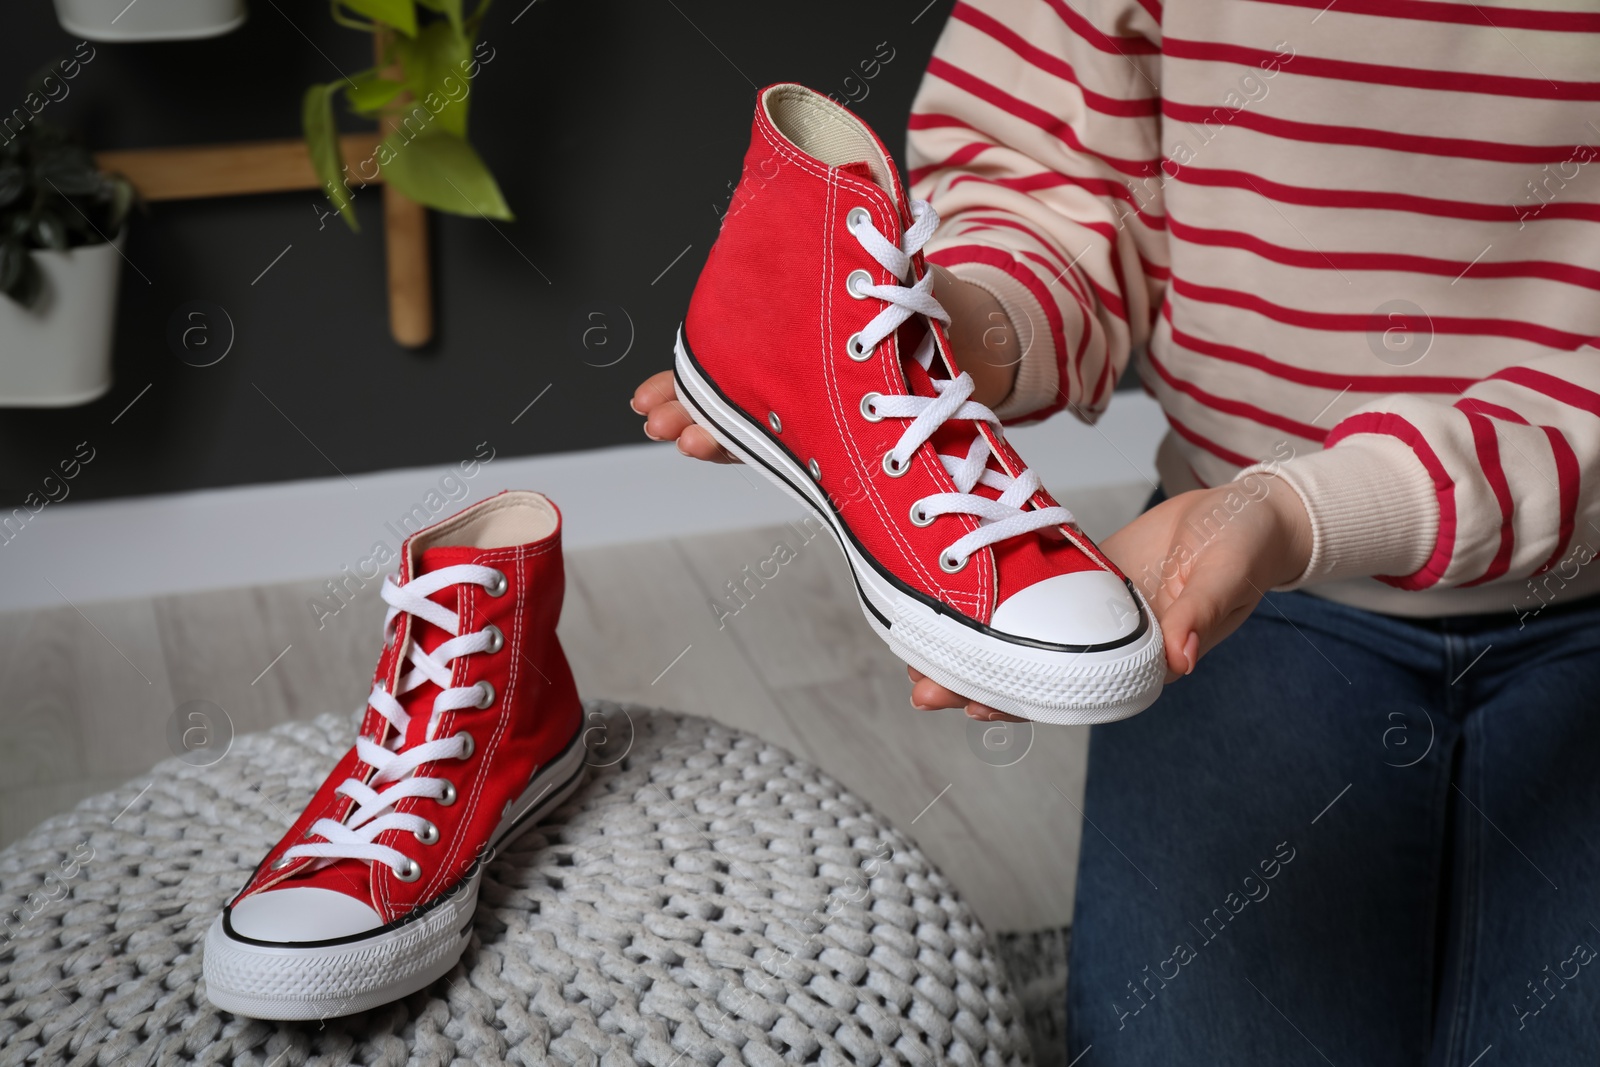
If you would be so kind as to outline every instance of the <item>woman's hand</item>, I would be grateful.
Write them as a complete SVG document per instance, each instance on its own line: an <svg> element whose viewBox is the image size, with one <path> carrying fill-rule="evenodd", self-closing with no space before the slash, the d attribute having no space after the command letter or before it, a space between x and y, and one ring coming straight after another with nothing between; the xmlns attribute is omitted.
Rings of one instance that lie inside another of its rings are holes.
<svg viewBox="0 0 1600 1067"><path fill-rule="evenodd" d="M973 375L975 384L974 400L989 407L1000 404L1011 391L1020 357L1019 348L1009 321L1000 304L987 290L959 279L942 268L929 265L935 276L934 295L952 315L952 326L948 334L957 366ZM673 372L669 370L652 375L637 388L630 401L630 408L646 418L643 432L654 441L674 440L680 452L695 459L724 463L738 462L702 427L696 424L676 396Z"/></svg>
<svg viewBox="0 0 1600 1067"><path fill-rule="evenodd" d="M1199 659L1240 626L1269 588L1289 583L1303 573L1311 555L1312 534L1308 516L1295 489L1274 476L1258 473L1240 482L1180 494L1143 513L1101 545L1104 551L1142 592L1162 625L1169 681L1193 671ZM955 694L910 668L912 706L924 709L964 707L973 719L1021 721Z"/></svg>
<svg viewBox="0 0 1600 1067"><path fill-rule="evenodd" d="M644 431L646 436L657 441L675 440L680 453L693 458L720 463L735 463L740 462L725 450L704 427L699 426L676 397L674 371L665 370L649 377L637 388L630 402L632 410L646 417Z"/></svg>

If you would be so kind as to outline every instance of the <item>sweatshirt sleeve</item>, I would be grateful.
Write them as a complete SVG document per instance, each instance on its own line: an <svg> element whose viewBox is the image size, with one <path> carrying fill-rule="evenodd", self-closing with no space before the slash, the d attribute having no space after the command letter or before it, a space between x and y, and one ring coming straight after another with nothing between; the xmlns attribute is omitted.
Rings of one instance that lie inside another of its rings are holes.
<svg viewBox="0 0 1600 1067"><path fill-rule="evenodd" d="M1600 551L1600 351L1588 346L1510 366L1470 386L1454 402L1411 394L1390 395L1365 405L1335 425L1322 451L1245 469L1239 478L1261 470L1284 478L1300 496L1312 523L1313 549L1308 568L1291 587L1358 576L1373 576L1400 589L1415 590L1522 580L1552 570L1569 580Z"/></svg>
<svg viewBox="0 0 1600 1067"><path fill-rule="evenodd" d="M1146 342L1167 276L1159 123L1160 26L1157 0L961 0L943 31L913 104L907 148L913 194L931 202L943 220L926 258L991 292L1008 314L1021 352L1015 386L996 413L1008 421L1035 421L1067 406L1090 422L1102 412L1133 349Z"/></svg>

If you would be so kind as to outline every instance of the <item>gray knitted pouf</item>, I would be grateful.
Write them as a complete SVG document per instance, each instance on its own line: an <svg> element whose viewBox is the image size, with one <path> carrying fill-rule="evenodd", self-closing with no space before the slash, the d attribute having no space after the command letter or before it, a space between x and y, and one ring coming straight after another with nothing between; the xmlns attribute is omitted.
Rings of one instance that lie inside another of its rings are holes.
<svg viewBox="0 0 1600 1067"><path fill-rule="evenodd" d="M204 769L169 759L141 778L48 821L0 856L0 1064L219 1064L288 1067L306 1064L730 1064L1019 1063L1029 1056L1018 1009L987 937L963 902L911 842L834 781L775 746L699 718L640 708L590 703L590 781L544 825L505 847L486 871L472 940L461 962L439 982L401 1001L351 1017L304 1023L268 1023L220 1013L202 995L200 954L206 928L354 738L350 718L338 714L238 738L225 758Z"/></svg>

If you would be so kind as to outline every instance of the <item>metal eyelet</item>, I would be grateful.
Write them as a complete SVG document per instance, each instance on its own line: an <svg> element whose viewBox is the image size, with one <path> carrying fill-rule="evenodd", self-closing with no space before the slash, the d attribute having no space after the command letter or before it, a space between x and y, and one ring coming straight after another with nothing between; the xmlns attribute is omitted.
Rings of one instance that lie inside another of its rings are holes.
<svg viewBox="0 0 1600 1067"><path fill-rule="evenodd" d="M917 501L910 507L909 520L915 527L926 527L931 525L937 517L929 515L922 511L921 501Z"/></svg>
<svg viewBox="0 0 1600 1067"><path fill-rule="evenodd" d="M286 868L294 861L287 857L280 857L272 862L268 868L273 871L280 871Z"/></svg>
<svg viewBox="0 0 1600 1067"><path fill-rule="evenodd" d="M883 395L877 392L868 392L861 397L860 408L863 417L870 422L882 422L885 416L879 414L872 408L876 401Z"/></svg>
<svg viewBox="0 0 1600 1067"><path fill-rule="evenodd" d="M467 731L463 730L454 735L456 739L464 738L466 742L465 751L457 758L464 761L471 758L475 751L475 742L472 735Z"/></svg>
<svg viewBox="0 0 1600 1067"><path fill-rule="evenodd" d="M847 277L845 284L848 294L852 297L859 300L866 299L873 294L858 291L857 284L864 284L870 286L874 284L872 277L867 271L858 269L850 273Z"/></svg>
<svg viewBox="0 0 1600 1067"><path fill-rule="evenodd" d="M422 871L421 867L415 860L407 859L404 865L398 869L391 868L396 878L403 882L411 883L416 881L421 877Z"/></svg>
<svg viewBox="0 0 1600 1067"><path fill-rule="evenodd" d="M489 596L497 598L504 595L508 588L508 580L503 572L495 571L495 578L487 585L484 587Z"/></svg>
<svg viewBox="0 0 1600 1067"><path fill-rule="evenodd" d="M450 781L445 781L445 791L437 801L441 806L452 806L457 800L457 791L455 786Z"/></svg>
<svg viewBox="0 0 1600 1067"><path fill-rule="evenodd" d="M496 694L493 685L485 680L477 683L475 687L479 690L479 696L474 706L479 709L487 709L493 704Z"/></svg>
<svg viewBox="0 0 1600 1067"><path fill-rule="evenodd" d="M490 639L490 646L483 651L488 654L498 653L504 647L504 633L496 626L490 623L481 632L488 634Z"/></svg>
<svg viewBox="0 0 1600 1067"><path fill-rule="evenodd" d="M944 572L952 574L957 573L964 569L970 557L964 558L958 561L953 561L949 559L947 553L941 552L939 559L939 565Z"/></svg>
<svg viewBox="0 0 1600 1067"><path fill-rule="evenodd" d="M866 348L861 344L861 334L857 333L850 336L846 343L846 352L853 361L862 362L869 360L872 356L874 350Z"/></svg>
<svg viewBox="0 0 1600 1067"><path fill-rule="evenodd" d="M436 844L440 838L440 832L435 824L427 822L422 829L413 833L419 843L426 845Z"/></svg>
<svg viewBox="0 0 1600 1067"><path fill-rule="evenodd" d="M909 458L902 464L896 464L892 451L885 453L882 465L884 472L891 477L901 477L910 469L911 463Z"/></svg>
<svg viewBox="0 0 1600 1067"><path fill-rule="evenodd" d="M820 482L822 476L819 462L813 457L809 462L807 468L813 480Z"/></svg>
<svg viewBox="0 0 1600 1067"><path fill-rule="evenodd" d="M853 232L858 226L864 223L870 224L871 220L870 214L866 208L858 206L848 212L846 218L846 227Z"/></svg>
<svg viewBox="0 0 1600 1067"><path fill-rule="evenodd" d="M775 411L769 411L767 419L769 425L775 434L782 434L782 423L778 415Z"/></svg>

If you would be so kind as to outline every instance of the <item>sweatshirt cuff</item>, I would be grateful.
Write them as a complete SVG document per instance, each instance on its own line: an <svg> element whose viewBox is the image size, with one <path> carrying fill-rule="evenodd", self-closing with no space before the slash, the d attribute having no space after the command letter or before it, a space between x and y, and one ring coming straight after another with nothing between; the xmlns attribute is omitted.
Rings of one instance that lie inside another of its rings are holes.
<svg viewBox="0 0 1600 1067"><path fill-rule="evenodd" d="M1234 481L1262 475L1275 475L1296 491L1310 519L1313 547L1305 572L1280 589L1287 590L1320 583L1367 576L1409 576L1420 570L1432 556L1439 529L1439 506L1434 481L1410 447L1398 440L1373 435L1345 439L1333 447L1282 461L1269 461L1240 470Z"/></svg>
<svg viewBox="0 0 1600 1067"><path fill-rule="evenodd" d="M987 291L998 301L1008 318L1021 356L1012 390L1005 400L993 409L1002 421L1011 423L1052 405L1057 398L1059 375L1050 329L1042 307L1025 285L1001 268L981 263L961 262L945 266L950 273Z"/></svg>

